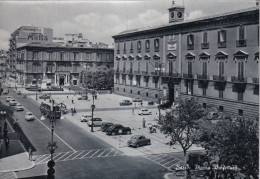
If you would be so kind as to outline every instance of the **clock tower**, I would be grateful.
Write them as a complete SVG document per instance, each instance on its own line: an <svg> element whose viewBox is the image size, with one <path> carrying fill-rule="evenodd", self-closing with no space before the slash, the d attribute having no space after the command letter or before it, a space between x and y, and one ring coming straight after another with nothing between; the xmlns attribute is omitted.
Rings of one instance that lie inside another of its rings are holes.
<svg viewBox="0 0 260 179"><path fill-rule="evenodd" d="M184 8L185 10L184 6L179 6L174 4L176 3L173 1L172 2L172 7L168 9L169 11L169 23L180 22L184 20Z"/></svg>

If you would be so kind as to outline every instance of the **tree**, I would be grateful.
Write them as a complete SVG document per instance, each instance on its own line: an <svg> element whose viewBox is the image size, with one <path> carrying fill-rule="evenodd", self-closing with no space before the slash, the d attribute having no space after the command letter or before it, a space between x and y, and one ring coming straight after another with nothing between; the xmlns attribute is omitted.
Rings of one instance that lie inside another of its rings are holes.
<svg viewBox="0 0 260 179"><path fill-rule="evenodd" d="M258 170L259 150L258 125L256 121L243 118L236 118L232 120L230 119L223 119L214 124L209 121L205 120L200 122L200 129L197 134L198 139L201 143L201 144L207 151L211 156L218 156L219 159L218 162L219 167L222 165L229 166L235 165L242 170L240 171L250 177L250 175L257 179Z"/></svg>
<svg viewBox="0 0 260 179"><path fill-rule="evenodd" d="M171 109L171 111L166 113L166 114L163 118L163 125L162 129L167 135L171 137L171 142L175 144L177 142L181 147L182 148L185 160L185 164L187 164L187 150L194 144L195 140L194 136L195 132L198 128L198 123L199 119L203 117L202 112L202 108L198 101L193 98L189 99L181 100L176 110ZM185 175L187 175L186 173L185 171Z"/></svg>

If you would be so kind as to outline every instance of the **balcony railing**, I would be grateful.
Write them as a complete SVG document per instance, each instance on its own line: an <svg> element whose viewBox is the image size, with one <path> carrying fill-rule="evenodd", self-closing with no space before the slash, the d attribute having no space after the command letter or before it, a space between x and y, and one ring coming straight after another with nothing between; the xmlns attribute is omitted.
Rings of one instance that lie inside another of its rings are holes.
<svg viewBox="0 0 260 179"><path fill-rule="evenodd" d="M226 81L226 77L225 76L217 75L213 75L213 81L224 82Z"/></svg>
<svg viewBox="0 0 260 179"><path fill-rule="evenodd" d="M201 48L204 49L208 49L209 47L209 43L201 43Z"/></svg>
<svg viewBox="0 0 260 179"><path fill-rule="evenodd" d="M142 75L148 76L148 71L142 71Z"/></svg>
<svg viewBox="0 0 260 179"><path fill-rule="evenodd" d="M236 83L246 83L247 82L247 78L243 77L239 77L233 76L231 78L231 82Z"/></svg>
<svg viewBox="0 0 260 179"><path fill-rule="evenodd" d="M254 84L259 84L259 78L252 78L253 85Z"/></svg>
<svg viewBox="0 0 260 179"><path fill-rule="evenodd" d="M193 74L183 74L183 78L186 79L193 79Z"/></svg>
<svg viewBox="0 0 260 179"><path fill-rule="evenodd" d="M247 46L246 40L244 39L242 40L237 40L236 42L236 46L239 47L243 47Z"/></svg>
<svg viewBox="0 0 260 179"><path fill-rule="evenodd" d="M204 74L198 74L197 77L198 80L208 80L208 75Z"/></svg>
<svg viewBox="0 0 260 179"><path fill-rule="evenodd" d="M218 44L218 48L226 48L226 42L225 41L223 42L218 42L217 46Z"/></svg>
<svg viewBox="0 0 260 179"><path fill-rule="evenodd" d="M134 71L134 74L137 75L141 75L141 71Z"/></svg>
<svg viewBox="0 0 260 179"><path fill-rule="evenodd" d="M187 45L187 50L194 50L194 44L190 45Z"/></svg>
<svg viewBox="0 0 260 179"><path fill-rule="evenodd" d="M133 74L133 70L131 69L129 70L127 70L127 74Z"/></svg>
<svg viewBox="0 0 260 179"><path fill-rule="evenodd" d="M154 76L159 76L159 72L151 72L151 75Z"/></svg>

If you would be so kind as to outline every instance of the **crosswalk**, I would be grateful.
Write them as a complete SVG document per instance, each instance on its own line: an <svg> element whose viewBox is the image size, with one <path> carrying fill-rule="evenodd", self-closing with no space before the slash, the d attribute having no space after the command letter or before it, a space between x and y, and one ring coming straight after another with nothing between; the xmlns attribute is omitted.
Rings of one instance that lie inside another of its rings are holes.
<svg viewBox="0 0 260 179"><path fill-rule="evenodd" d="M0 173L0 178L3 179L13 179L17 178L15 174L13 173L15 172L6 172L4 173Z"/></svg>
<svg viewBox="0 0 260 179"><path fill-rule="evenodd" d="M107 149L103 149L85 150L73 151L58 153L54 153L53 158L54 161L56 162L65 161L82 159L91 158L110 157L118 156L122 155L122 152L114 148L109 148ZM43 155L38 155L34 156L33 160L35 161L36 165L46 163L50 160L51 156L50 154L47 154Z"/></svg>
<svg viewBox="0 0 260 179"><path fill-rule="evenodd" d="M176 165L184 165L184 164L183 160L179 159L179 158L175 156L174 157L172 153L165 153L163 154L158 154L144 155L143 157L154 162L159 165L160 165L169 170L172 171L173 167Z"/></svg>

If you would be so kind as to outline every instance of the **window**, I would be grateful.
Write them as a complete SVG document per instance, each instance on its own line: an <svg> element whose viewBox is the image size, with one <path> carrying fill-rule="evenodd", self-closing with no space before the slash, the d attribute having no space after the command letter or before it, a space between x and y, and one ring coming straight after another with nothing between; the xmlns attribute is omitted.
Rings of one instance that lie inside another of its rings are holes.
<svg viewBox="0 0 260 179"><path fill-rule="evenodd" d="M149 65L147 61L146 64L146 72L148 73L149 68L148 64Z"/></svg>
<svg viewBox="0 0 260 179"><path fill-rule="evenodd" d="M206 108L207 106L207 104L205 103L203 103L203 108Z"/></svg>
<svg viewBox="0 0 260 179"><path fill-rule="evenodd" d="M90 53L86 53L86 60L89 61L91 57L91 54Z"/></svg>
<svg viewBox="0 0 260 179"><path fill-rule="evenodd" d="M150 50L150 41L148 40L146 40L145 45L146 52L149 52Z"/></svg>
<svg viewBox="0 0 260 179"><path fill-rule="evenodd" d="M238 110L238 114L239 116L243 116L243 110L239 109Z"/></svg>
<svg viewBox="0 0 260 179"><path fill-rule="evenodd" d="M154 39L154 46L155 52L158 52L159 50L159 39Z"/></svg>
<svg viewBox="0 0 260 179"><path fill-rule="evenodd" d="M132 73L133 67L133 62L130 62L130 73Z"/></svg>
<svg viewBox="0 0 260 179"><path fill-rule="evenodd" d="M155 94L155 98L158 98L158 94Z"/></svg>
<svg viewBox="0 0 260 179"><path fill-rule="evenodd" d="M202 41L201 48L204 49L208 49L209 47L208 39L207 36L207 32L203 32Z"/></svg>
<svg viewBox="0 0 260 179"><path fill-rule="evenodd" d="M65 60L65 54L66 53L62 52L60 54L60 60Z"/></svg>
<svg viewBox="0 0 260 179"><path fill-rule="evenodd" d="M24 56L25 58L24 53L25 52L22 52L21 55L21 59L24 60Z"/></svg>
<svg viewBox="0 0 260 179"><path fill-rule="evenodd" d="M224 111L224 107L223 106L219 106L219 112L223 112Z"/></svg>
<svg viewBox="0 0 260 179"><path fill-rule="evenodd" d="M207 61L205 62L204 60L202 63L203 68L202 69L202 75L207 75Z"/></svg>
<svg viewBox="0 0 260 179"><path fill-rule="evenodd" d="M141 51L141 41L137 41L137 52L140 53Z"/></svg>
<svg viewBox="0 0 260 179"><path fill-rule="evenodd" d="M106 56L106 60L109 61L110 59L110 54L107 53Z"/></svg>
<svg viewBox="0 0 260 179"><path fill-rule="evenodd" d="M243 92L238 92L238 101L243 101Z"/></svg>
<svg viewBox="0 0 260 179"><path fill-rule="evenodd" d="M138 62L138 74L140 74L140 70L141 62Z"/></svg>
<svg viewBox="0 0 260 179"><path fill-rule="evenodd" d="M187 84L186 82L186 88L187 86L186 90L187 94L192 95L193 93L193 84L188 82Z"/></svg>
<svg viewBox="0 0 260 179"><path fill-rule="evenodd" d="M32 60L33 58L33 60L37 60L38 58L38 52L33 52Z"/></svg>
<svg viewBox="0 0 260 179"><path fill-rule="evenodd" d="M206 96L206 87L203 87L202 90L202 95L205 96Z"/></svg>
<svg viewBox="0 0 260 179"><path fill-rule="evenodd" d="M226 62L222 61L219 61L219 76L224 76L224 63Z"/></svg>
<svg viewBox="0 0 260 179"><path fill-rule="evenodd" d="M223 98L223 89L219 89L219 98Z"/></svg>
<svg viewBox="0 0 260 179"><path fill-rule="evenodd" d="M132 90L130 90L130 94L132 94Z"/></svg>
<svg viewBox="0 0 260 179"><path fill-rule="evenodd" d="M97 56L97 60L102 60L102 53L98 53Z"/></svg>
<svg viewBox="0 0 260 179"><path fill-rule="evenodd" d="M191 34L187 36L187 49L189 50L193 50L194 48L194 35Z"/></svg>
<svg viewBox="0 0 260 179"><path fill-rule="evenodd" d="M124 60L123 65L123 72L125 72L126 68L126 62Z"/></svg>
<svg viewBox="0 0 260 179"><path fill-rule="evenodd" d="M124 42L123 47L123 52L125 55L126 51L126 42Z"/></svg>
<svg viewBox="0 0 260 179"><path fill-rule="evenodd" d="M238 76L239 78L243 78L244 76L244 62L242 61L243 62L239 61L238 64Z"/></svg>
<svg viewBox="0 0 260 179"><path fill-rule="evenodd" d="M118 43L117 46L117 54L121 53L120 52L120 43Z"/></svg>
<svg viewBox="0 0 260 179"><path fill-rule="evenodd" d="M218 33L218 48L225 48L226 46L226 30L219 30Z"/></svg>
<svg viewBox="0 0 260 179"><path fill-rule="evenodd" d="M127 90L123 89L123 93L124 92Z"/></svg>
<svg viewBox="0 0 260 179"><path fill-rule="evenodd" d="M133 42L131 40L130 49L130 53L133 53Z"/></svg>
<svg viewBox="0 0 260 179"><path fill-rule="evenodd" d="M149 95L146 91L146 97L150 96Z"/></svg>
<svg viewBox="0 0 260 179"><path fill-rule="evenodd" d="M138 91L138 95L140 95L140 91Z"/></svg>
<svg viewBox="0 0 260 179"><path fill-rule="evenodd" d="M237 47L245 47L246 46L245 33L245 27L241 26L238 28L238 36L237 45L236 43Z"/></svg>
<svg viewBox="0 0 260 179"><path fill-rule="evenodd" d="M79 54L77 53L73 53L73 58L74 60L78 60L78 58Z"/></svg>
<svg viewBox="0 0 260 179"><path fill-rule="evenodd" d="M192 73L192 62L190 61L188 61L188 74L191 75Z"/></svg>

